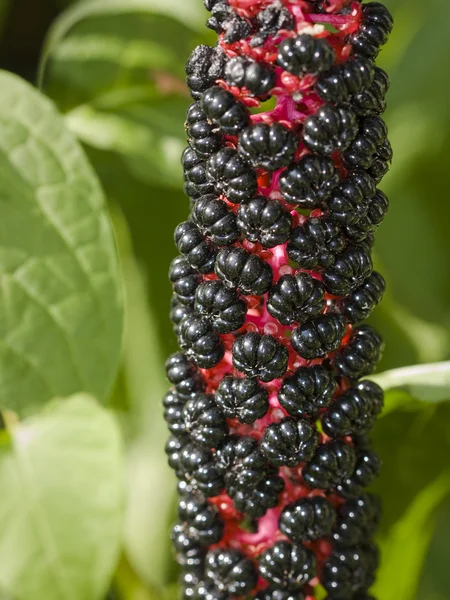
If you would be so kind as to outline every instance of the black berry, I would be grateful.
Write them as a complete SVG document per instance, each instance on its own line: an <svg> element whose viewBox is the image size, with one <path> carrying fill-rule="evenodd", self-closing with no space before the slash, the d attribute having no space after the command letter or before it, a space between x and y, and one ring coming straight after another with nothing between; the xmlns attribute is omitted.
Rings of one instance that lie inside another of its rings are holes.
<svg viewBox="0 0 450 600"><path fill-rule="evenodd" d="M306 269L312 269L316 267L326 267L330 266L334 263L336 254L343 250L346 244L346 239L343 231L339 224L326 217L313 217L306 220L304 224L296 227L292 230L291 236L287 248L288 257L300 267Z"/></svg>
<svg viewBox="0 0 450 600"><path fill-rule="evenodd" d="M245 201L239 206L237 223L240 230L245 236L249 240L253 242L260 242L263 247L270 248L286 242L289 238L291 230L292 217L288 211L283 208L281 202L261 196L258 196L250 200Z"/></svg>
<svg viewBox="0 0 450 600"><path fill-rule="evenodd" d="M172 465L175 458L178 458L177 475L181 480L182 485L180 489L190 493L191 492L197 490L209 497L215 496L223 490L224 484L222 477L217 473L211 451L196 444L192 443L187 443L177 450L173 443L168 450L166 446L166 452L172 451ZM168 459L171 460L170 454Z"/></svg>
<svg viewBox="0 0 450 600"><path fill-rule="evenodd" d="M236 290L228 288L221 280L214 280L201 283L196 290L195 299L195 312L208 318L214 330L220 333L228 333L237 330L244 324L247 310L246 302L240 298Z"/></svg>
<svg viewBox="0 0 450 600"><path fill-rule="evenodd" d="M380 150L386 142L387 138L387 127L384 121L378 116L370 116L361 118L359 133L347 149L342 155L345 166L350 169L369 169L376 159Z"/></svg>
<svg viewBox="0 0 450 600"><path fill-rule="evenodd" d="M285 70L295 75L301 76L309 73L315 75L330 68L334 62L335 56L334 50L326 40L321 38L316 38L308 34L301 34L294 38L288 38L282 41L278 48L277 64Z"/></svg>
<svg viewBox="0 0 450 600"><path fill-rule="evenodd" d="M316 90L319 96L326 102L334 104L340 104L346 102L355 95L362 94L371 84L374 78L374 67L372 61L364 57L353 57L347 61L321 74L318 78L316 85Z"/></svg>
<svg viewBox="0 0 450 600"><path fill-rule="evenodd" d="M294 417L317 416L320 410L326 408L331 404L337 385L335 378L332 372L320 365L316 365L311 367L300 367L290 376L285 378L278 394L278 398L281 405L290 415Z"/></svg>
<svg viewBox="0 0 450 600"><path fill-rule="evenodd" d="M301 272L294 275L284 274L271 289L268 296L267 309L271 315L285 325L290 325L294 323L300 324L321 313L325 309L324 289L320 281L311 277L307 272Z"/></svg>
<svg viewBox="0 0 450 600"><path fill-rule="evenodd" d="M230 147L225 147L210 157L206 165L206 176L210 186L219 194L224 194L229 201L235 203L239 203L246 199L252 198L256 192L257 188L256 174L246 159L234 149Z"/></svg>
<svg viewBox="0 0 450 600"><path fill-rule="evenodd" d="M348 296L340 300L337 306L340 313L352 324L358 324L367 318L375 307L382 299L386 286L384 279L379 273L374 271L361 285Z"/></svg>
<svg viewBox="0 0 450 600"><path fill-rule="evenodd" d="M209 552L206 556L205 561L205 579L206 583L210 583L218 590L232 596L244 596L248 593L256 586L257 580L257 572L254 563L240 552L236 550L228 549L218 549Z"/></svg>
<svg viewBox="0 0 450 600"><path fill-rule="evenodd" d="M210 193L214 191L214 187L211 182L207 177L205 159L199 156L195 150L189 146L183 151L182 158L183 176L185 181L184 188L186 195L193 199L200 197L201 195Z"/></svg>
<svg viewBox="0 0 450 600"><path fill-rule="evenodd" d="M218 151L223 144L222 137L208 120L199 102L194 102L189 108L187 112L186 123L186 129L189 145L194 149L198 156L205 158Z"/></svg>
<svg viewBox="0 0 450 600"><path fill-rule="evenodd" d="M333 265L324 270L322 277L323 284L328 292L334 295L345 296L358 288L367 278L371 274L373 267L370 254L362 247L354 245L349 247L337 256Z"/></svg>
<svg viewBox="0 0 450 600"><path fill-rule="evenodd" d="M227 376L220 383L216 393L216 403L223 411L227 419L238 419L241 423L250 424L261 418L266 414L269 407L267 390L255 379L243 378L239 378Z"/></svg>
<svg viewBox="0 0 450 600"><path fill-rule="evenodd" d="M200 496L190 495L180 499L178 510L179 519L187 526L189 533L194 539L197 538L202 545L209 545L219 542L223 533L223 523L218 514L216 509L204 499Z"/></svg>
<svg viewBox="0 0 450 600"><path fill-rule="evenodd" d="M348 500L340 506L338 516L337 522L332 534L332 539L335 546L340 547L347 547L362 544L367 540L372 538L376 531L381 517L381 504L378 498L371 494L365 494Z"/></svg>
<svg viewBox="0 0 450 600"><path fill-rule="evenodd" d="M234 367L249 377L255 377L264 382L269 382L282 376L286 371L288 360L288 352L285 346L281 345L276 338L270 335L264 335L254 332L249 332L238 337L234 343L232 349L232 357Z"/></svg>
<svg viewBox="0 0 450 600"><path fill-rule="evenodd" d="M239 142L238 149L240 154L245 157L254 168L262 168L269 171L275 171L284 166L289 165L293 158L298 146L298 140L297 135L287 128L279 123L274 123L270 125L262 123L256 123L244 129L239 136Z"/></svg>
<svg viewBox="0 0 450 600"><path fill-rule="evenodd" d="M333 489L341 483L351 476L355 467L356 455L354 447L342 441L338 440L321 444L313 457L303 470L303 477L307 485L313 489L316 488L323 489L328 491Z"/></svg>
<svg viewBox="0 0 450 600"><path fill-rule="evenodd" d="M176 295L178 301L182 304L188 306L193 306L195 297L195 292L201 279L198 271L191 266L186 257L182 256L177 256L172 262L169 269L169 278L172 284L173 290Z"/></svg>
<svg viewBox="0 0 450 600"><path fill-rule="evenodd" d="M314 115L307 117L304 123L303 134L303 139L307 148L313 152L326 155L330 155L337 150L345 150L351 143L358 133L358 123L355 113L349 108L343 106L335 107L329 104L320 107Z"/></svg>
<svg viewBox="0 0 450 600"><path fill-rule="evenodd" d="M217 33L224 35L224 41L227 43L233 43L245 38L251 33L252 27L250 22L236 14L232 7L229 6L227 0L205 0L205 6L211 13L211 17L207 20L206 25Z"/></svg>
<svg viewBox="0 0 450 600"><path fill-rule="evenodd" d="M229 486L227 491L231 496L237 510L250 517L255 519L263 517L269 508L273 508L278 504L279 494L284 490L284 481L278 474L276 469L268 469L265 476L254 488L239 490Z"/></svg>
<svg viewBox="0 0 450 600"><path fill-rule="evenodd" d="M213 86L204 92L200 101L201 106L207 118L213 121L219 125L222 132L228 135L236 135L248 124L250 119L248 110L241 102L237 101L233 94L219 86Z"/></svg>
<svg viewBox="0 0 450 600"><path fill-rule="evenodd" d="M355 594L367 591L374 582L374 572L378 564L378 554L374 545L365 545L345 549L335 550L324 565L321 582L333 599L340 600L347 600L355 597Z"/></svg>
<svg viewBox="0 0 450 600"><path fill-rule="evenodd" d="M174 237L176 245L180 253L186 257L190 265L202 273L209 273L213 271L214 267L216 248L204 236L199 227L193 221L185 221L177 226L175 230Z"/></svg>
<svg viewBox="0 0 450 600"><path fill-rule="evenodd" d="M295 19L291 12L280 4L276 3L275 5L269 6L256 14L255 23L256 32L251 39L251 46L261 46L268 37L276 34L281 30L294 30L296 24Z"/></svg>
<svg viewBox="0 0 450 600"><path fill-rule="evenodd" d="M183 352L178 352L171 355L165 363L166 373L169 380L175 387L178 396L186 401L193 394L204 391L206 386L204 379L194 362L189 359Z"/></svg>
<svg viewBox="0 0 450 600"><path fill-rule="evenodd" d="M314 553L300 544L294 544L284 541L277 542L262 554L259 561L259 568L261 576L271 584L279 588L288 590L292 592L301 588L316 575L317 566Z"/></svg>
<svg viewBox="0 0 450 600"><path fill-rule="evenodd" d="M259 445L257 440L251 437L245 437L231 436L225 440L223 444L216 450L216 471L224 478L226 489L232 487L236 490L241 490L252 489L263 480L267 473L267 461L259 449Z"/></svg>
<svg viewBox="0 0 450 600"><path fill-rule="evenodd" d="M390 83L387 73L379 67L375 67L373 80L370 86L364 89L352 99L352 105L357 114L362 116L377 115L381 115L386 110L386 95L389 89Z"/></svg>
<svg viewBox="0 0 450 600"><path fill-rule="evenodd" d="M341 316L333 313L327 313L327 314L316 317L308 321L296 329L292 332L291 341L293 347L300 356L308 360L324 357L329 353L338 349L341 343L345 330L345 322Z"/></svg>
<svg viewBox="0 0 450 600"><path fill-rule="evenodd" d="M302 498L286 506L280 516L279 523L280 531L286 535L292 542L312 541L330 534L336 522L336 511L332 505L326 498L319 496Z"/></svg>
<svg viewBox="0 0 450 600"><path fill-rule="evenodd" d="M199 198L194 204L192 211L192 218L203 234L209 238L214 244L221 245L226 245L231 244L239 238L240 234L236 221L236 216L229 209L226 203L222 200L218 199L216 195L212 194L207 194Z"/></svg>
<svg viewBox="0 0 450 600"><path fill-rule="evenodd" d="M362 218L366 216L368 211L370 202L376 193L376 183L370 174L362 170L358 170L348 174L346 178L332 193L328 201L328 209L331 218L348 226L359 222Z"/></svg>
<svg viewBox="0 0 450 600"><path fill-rule="evenodd" d="M313 455L317 447L319 436L314 426L308 421L304 419L295 419L288 417L278 423L274 423L268 426L265 431L261 443L261 450L267 459L275 466L287 466L292 467L296 466L302 462L308 461Z"/></svg>
<svg viewBox="0 0 450 600"><path fill-rule="evenodd" d="M378 2L370 2L363 5L363 15L361 24L357 32L350 37L350 42L353 48L353 53L363 55L374 59L378 54L380 49L387 41L393 27L393 18L385 6Z"/></svg>
<svg viewBox="0 0 450 600"><path fill-rule="evenodd" d="M179 326L179 332L178 336L180 345L188 357L193 359L196 364L201 368L210 368L218 363L223 358L225 350L223 343L218 333L214 331L208 319L194 313L183 318Z"/></svg>
<svg viewBox="0 0 450 600"><path fill-rule="evenodd" d="M384 345L380 336L370 325L362 325L354 330L347 345L340 349L334 359L334 365L340 374L352 380L355 380L368 375L372 373L381 358Z"/></svg>
<svg viewBox="0 0 450 600"><path fill-rule="evenodd" d="M218 253L215 268L216 273L221 280L230 287L237 287L243 294L261 295L267 292L271 286L273 275L270 265L262 259L256 254L251 254L242 248L229 248L222 248Z"/></svg>
<svg viewBox="0 0 450 600"><path fill-rule="evenodd" d="M185 68L187 79L187 84L192 96L197 99L201 97L201 94L213 85L215 81L223 76L225 65L226 57L222 49L219 45L212 47L205 45L200 45L195 48L187 62Z"/></svg>
<svg viewBox="0 0 450 600"><path fill-rule="evenodd" d="M297 163L291 166L283 172L280 178L280 190L283 196L284 200L290 204L298 205L302 208L321 208L327 206L326 202L334 189L340 182L339 174L332 160L326 157L308 154Z"/></svg>
<svg viewBox="0 0 450 600"><path fill-rule="evenodd" d="M276 79L274 70L269 66L265 65L253 60L243 57L235 57L228 61L225 71L225 76L226 80L229 84L240 88L244 87L255 96L262 98L266 98L270 91L275 85Z"/></svg>

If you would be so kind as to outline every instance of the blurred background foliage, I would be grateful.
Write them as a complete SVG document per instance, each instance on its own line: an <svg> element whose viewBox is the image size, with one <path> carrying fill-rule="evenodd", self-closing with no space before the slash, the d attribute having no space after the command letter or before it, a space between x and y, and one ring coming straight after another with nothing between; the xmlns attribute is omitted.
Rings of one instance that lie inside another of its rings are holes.
<svg viewBox="0 0 450 600"><path fill-rule="evenodd" d="M166 272L175 252L172 236L173 228L188 215L188 203L182 192L179 157L185 144L183 121L189 98L184 85L184 61L197 43L214 43L214 36L204 26L205 14L199 0L0 0L0 66L39 84L64 116L67 125L82 143L106 191L120 249L127 301L125 345L121 370L110 402L122 422L127 446L127 499L123 554L114 579L113 597L137 600L160 600L173 597L177 573L170 555L168 532L173 513L175 481L167 468L163 449L166 433L161 415L160 400L166 387L163 371L164 358L177 347L168 316L170 293ZM443 62L450 54L450 3L442 0L384 0L396 19L396 29L378 61L390 74L392 84L386 117L395 154L394 168L381 185L391 198L390 210L376 240L376 263L388 281L390 291L372 319L388 343L379 371L417 364L449 360L450 343L450 251L448 185L450 133L450 71ZM424 395L419 387L388 392L387 408L376 429L374 442L384 461L384 471L376 488L383 498L386 513L379 539L385 553L376 592L381 600L449 600L450 596L450 571L447 564L450 551L450 388L445 369L437 387L434 372L425 375Z"/></svg>

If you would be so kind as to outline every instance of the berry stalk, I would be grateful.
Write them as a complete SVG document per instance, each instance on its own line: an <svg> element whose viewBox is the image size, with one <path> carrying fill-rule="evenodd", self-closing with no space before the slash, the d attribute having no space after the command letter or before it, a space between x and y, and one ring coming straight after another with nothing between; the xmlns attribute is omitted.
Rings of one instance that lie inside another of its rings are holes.
<svg viewBox="0 0 450 600"><path fill-rule="evenodd" d="M373 62L392 30L392 18L382 3L342 0L204 0L211 15L206 25L218 33L217 46L197 46L186 64L187 83L194 100L186 115L188 145L182 156L186 193L191 202L191 216L174 231L179 255L169 268L173 292L171 316L181 349L166 362L167 376L173 386L164 399L165 417L171 433L165 450L179 480L179 520L171 534L183 576L183 598L194 600L314 600L318 583L328 592L328 600L369 600L379 557L373 539L380 517L379 499L364 490L379 473L380 463L368 437L383 404L383 390L366 378L379 362L383 345L379 334L364 322L383 295L386 282L373 268L371 257L374 235L388 208L388 199L377 187L390 165L392 153L382 115L389 83L386 73Z"/></svg>

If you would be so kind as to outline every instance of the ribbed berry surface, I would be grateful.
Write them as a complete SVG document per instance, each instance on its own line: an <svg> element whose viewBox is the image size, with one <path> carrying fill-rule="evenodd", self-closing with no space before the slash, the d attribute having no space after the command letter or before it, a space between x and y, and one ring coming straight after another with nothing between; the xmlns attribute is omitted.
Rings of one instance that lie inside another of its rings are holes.
<svg viewBox="0 0 450 600"><path fill-rule="evenodd" d="M186 64L187 83L193 100L186 117L187 146L182 161L186 193L191 203L191 217L175 229L175 241L179 254L171 264L169 277L173 288L171 316L181 350L169 358L165 367L172 386L162 401L170 435L165 451L178 479L178 520L171 535L180 569L183 600L316 600L315 587L320 583L329 600L373 599L370 593L379 559L373 540L380 517L380 501L365 490L379 474L380 461L370 444L369 434L383 406L383 391L364 378L375 370L384 346L376 330L363 323L382 298L386 282L373 268L371 254L375 232L388 210L387 196L377 188L393 157L383 117L389 85L388 75L373 62L393 29L392 17L382 3L351 0L203 0L210 14L207 25L219 35L216 46L197 46ZM264 111L261 103L274 98L273 109Z"/></svg>

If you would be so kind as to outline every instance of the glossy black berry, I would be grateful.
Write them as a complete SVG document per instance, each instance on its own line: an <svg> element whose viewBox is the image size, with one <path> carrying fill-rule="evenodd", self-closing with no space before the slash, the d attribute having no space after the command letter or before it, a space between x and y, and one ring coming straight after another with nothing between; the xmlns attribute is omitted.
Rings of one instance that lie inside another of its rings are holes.
<svg viewBox="0 0 450 600"><path fill-rule="evenodd" d="M292 417L300 417L309 416L314 417L318 415L320 410L326 408L331 404L337 385L335 378L332 372L320 365L316 365L311 367L300 367L290 376L285 378L278 394L278 398L281 405Z"/></svg>
<svg viewBox="0 0 450 600"><path fill-rule="evenodd" d="M270 125L263 123L256 123L244 129L239 136L238 152L245 157L254 168L262 168L268 171L275 171L290 164L298 147L298 137L293 131L278 123L274 123Z"/></svg>
<svg viewBox="0 0 450 600"><path fill-rule="evenodd" d="M372 429L378 415L381 411L383 406L383 391L376 383L366 380L359 383L354 387L348 389L340 396L336 400L328 409L322 418L322 426L325 433L329 436L335 438L356 434L362 434L366 433Z"/></svg>
<svg viewBox="0 0 450 600"><path fill-rule="evenodd" d="M345 166L350 169L369 169L372 165L377 156L379 150L387 139L387 127L384 121L378 116L368 116L361 119L360 124L359 133L347 149L342 155L343 161Z"/></svg>
<svg viewBox="0 0 450 600"><path fill-rule="evenodd" d="M363 93L371 84L374 78L374 67L372 61L364 57L353 57L348 60L319 75L315 88L319 96L326 102L334 104L340 104L346 102L351 98Z"/></svg>
<svg viewBox="0 0 450 600"><path fill-rule="evenodd" d="M185 68L187 79L187 84L191 94L196 99L200 98L202 93L212 86L219 79L223 76L226 59L226 57L222 49L219 45L212 47L205 45L200 45L195 48L187 62Z"/></svg>
<svg viewBox="0 0 450 600"><path fill-rule="evenodd" d="M302 498L286 506L280 516L279 523L280 531L286 535L292 542L312 541L330 534L336 522L336 511L332 505L326 498L319 496Z"/></svg>
<svg viewBox="0 0 450 600"><path fill-rule="evenodd" d="M256 174L246 159L234 149L230 147L224 147L215 154L211 156L206 165L206 175L209 182L218 194L224 194L229 201L235 203L239 203L254 196L257 190L257 185Z"/></svg>
<svg viewBox="0 0 450 600"><path fill-rule="evenodd" d="M303 477L307 485L312 489L317 488L330 491L350 477L354 470L356 461L356 456L355 449L350 445L340 440L320 444L313 457L303 470Z"/></svg>
<svg viewBox="0 0 450 600"><path fill-rule="evenodd" d="M182 600L202 600L202 597L204 585L202 580L203 574L203 565L199 565L201 566L189 568L182 573L181 578L180 585L182 589Z"/></svg>
<svg viewBox="0 0 450 600"><path fill-rule="evenodd" d="M274 86L276 81L275 72L272 67L241 56L237 56L228 61L225 70L225 79L231 85L241 88L245 87L251 94L260 98L265 98Z"/></svg>
<svg viewBox="0 0 450 600"><path fill-rule="evenodd" d="M343 497L352 497L360 495L368 486L372 484L379 474L381 469L381 461L376 452L372 449L368 443L361 444L357 443L355 446L356 454L356 463L352 473L336 486L336 491Z"/></svg>
<svg viewBox="0 0 450 600"><path fill-rule="evenodd" d="M208 318L214 330L220 333L228 333L237 330L244 324L247 310L246 302L240 298L236 291L226 286L222 281L214 280L201 283L196 290L195 299L195 312Z"/></svg>
<svg viewBox="0 0 450 600"><path fill-rule="evenodd" d="M300 590L291 591L287 590L278 589L275 587L270 586L262 591L256 596L256 600L305 600L305 594Z"/></svg>
<svg viewBox="0 0 450 600"><path fill-rule="evenodd" d="M373 372L381 357L384 346L380 335L370 325L361 325L353 331L349 341L344 347L339 350L334 359L334 364L339 373L348 379L355 380L368 375Z"/></svg>
<svg viewBox="0 0 450 600"><path fill-rule="evenodd" d="M223 200L218 199L215 194L207 194L199 198L195 203L192 210L192 218L203 234L209 238L214 244L221 245L226 245L234 243L239 237L240 233L237 226L235 214L231 211Z"/></svg>
<svg viewBox="0 0 450 600"><path fill-rule="evenodd" d="M349 173L346 178L332 193L328 201L328 210L331 219L339 222L347 226L350 226L358 222L367 215L371 199L376 195L376 183L371 175L362 170L358 170Z"/></svg>
<svg viewBox="0 0 450 600"><path fill-rule="evenodd" d="M211 451L196 444L192 443L186 443L180 450L176 451L175 458L178 458L177 476L181 479L181 490L185 490L188 493L197 490L209 498L217 495L223 490L224 484L222 477L217 473ZM172 459L174 457L172 450ZM173 451L173 444L171 448Z"/></svg>
<svg viewBox="0 0 450 600"><path fill-rule="evenodd" d="M186 401L180 398L175 390L171 390L163 397L164 414L164 418L168 425L170 431L175 435L182 435L186 433L186 430L182 414L183 409Z"/></svg>
<svg viewBox="0 0 450 600"><path fill-rule="evenodd" d="M248 110L242 103L238 101L232 93L219 86L213 86L203 93L200 102L202 108L207 118L218 124L223 133L229 135L235 135L248 125L250 119Z"/></svg>
<svg viewBox="0 0 450 600"><path fill-rule="evenodd" d="M188 358L183 352L178 352L171 355L165 363L166 373L169 380L174 385L178 396L182 399L187 400L194 394L205 390L206 386L204 379L194 362Z"/></svg>
<svg viewBox="0 0 450 600"><path fill-rule="evenodd" d="M297 328L292 332L291 341L293 347L298 354L305 359L310 360L323 357L339 348L345 331L345 321L341 316L333 313L326 314L313 318Z"/></svg>
<svg viewBox="0 0 450 600"><path fill-rule="evenodd" d="M288 360L288 351L276 338L270 335L264 335L254 332L249 332L238 337L233 344L232 351L232 358L234 367L249 377L254 377L259 379L264 382L268 382L281 377L286 371Z"/></svg>
<svg viewBox="0 0 450 600"><path fill-rule="evenodd" d="M292 218L290 214L278 200L273 200L260 195L244 202L239 206L237 223L240 230L249 241L261 243L262 247L271 248L277 245L285 243L289 238L291 230Z"/></svg>
<svg viewBox="0 0 450 600"><path fill-rule="evenodd" d="M197 538L196 536L192 535L189 529L186 525L178 523L172 528L171 539L176 555L176 560L181 566L186 568L197 567L201 564L204 556L204 552L202 544Z"/></svg>
<svg viewBox="0 0 450 600"><path fill-rule="evenodd" d="M286 71L298 76L302 76L308 73L316 75L322 71L328 70L333 64L335 57L334 51L326 39L316 38L308 34L301 34L294 38L288 38L282 41L278 48L277 64Z"/></svg>
<svg viewBox="0 0 450 600"><path fill-rule="evenodd" d="M206 23L207 27L219 34L223 34L225 43L233 43L245 38L252 32L252 24L247 20L239 16L228 3L226 0L205 0L205 7L211 12L211 16Z"/></svg>
<svg viewBox="0 0 450 600"><path fill-rule="evenodd" d="M359 29L351 36L349 41L353 48L354 53L366 56L370 58L375 58L378 54L380 49L387 41L393 27L393 19L387 8L382 4L378 2L370 2L363 5L363 11L362 20Z"/></svg>
<svg viewBox="0 0 450 600"><path fill-rule="evenodd" d="M190 265L202 273L209 273L214 270L215 254L216 250L214 245L205 237L199 227L193 221L185 221L177 226L174 233L174 237L176 245L180 253L186 257Z"/></svg>
<svg viewBox="0 0 450 600"><path fill-rule="evenodd" d="M184 305L189 306L193 306L195 297L195 292L201 280L201 278L197 270L192 267L185 256L177 256L172 262L169 269L169 278L172 284L173 290L179 302Z"/></svg>
<svg viewBox="0 0 450 600"><path fill-rule="evenodd" d="M349 547L361 544L367 540L372 538L376 531L381 517L381 504L378 498L371 494L363 494L360 496L347 500L339 509L337 522L333 530L332 536L333 544L337 547Z"/></svg>
<svg viewBox="0 0 450 600"><path fill-rule="evenodd" d="M207 554L205 560L205 582L210 583L218 590L230 595L227 597L238 596L244 596L250 592L256 585L257 581L257 572L254 563L239 551L230 549L216 549Z"/></svg>
<svg viewBox="0 0 450 600"><path fill-rule="evenodd" d="M254 488L242 489L235 489L230 485L227 490L233 500L235 508L243 514L255 519L260 518L266 514L267 510L275 507L278 503L279 495L284 489L284 481L278 474L276 469L268 469L265 476Z"/></svg>
<svg viewBox="0 0 450 600"><path fill-rule="evenodd" d="M272 285L273 274L271 266L256 254L251 254L242 248L222 248L218 253L215 268L216 273L221 280L228 286L237 288L244 294L261 295L267 292Z"/></svg>
<svg viewBox="0 0 450 600"><path fill-rule="evenodd" d="M211 504L200 496L190 495L181 498L178 507L178 516L182 523L184 523L189 532L190 536L199 541L203 545L209 545L219 542L223 533L223 523L216 510Z"/></svg>
<svg viewBox="0 0 450 600"><path fill-rule="evenodd" d="M335 107L329 104L325 104L313 115L307 117L304 123L303 134L303 140L307 148L313 152L326 155L330 155L337 150L343 151L349 146L358 133L358 122L355 113L349 108L343 106Z"/></svg>
<svg viewBox="0 0 450 600"><path fill-rule="evenodd" d="M382 191L377 189L376 193L370 200L366 215L359 219L355 224L346 226L345 230L347 234L352 240L360 242L365 240L368 234L374 231L382 222L389 207L389 202L387 197Z"/></svg>
<svg viewBox="0 0 450 600"><path fill-rule="evenodd" d="M220 383L216 393L216 403L223 411L227 419L238 419L241 423L250 424L264 416L267 412L269 407L267 390L256 379L242 378L227 376Z"/></svg>
<svg viewBox="0 0 450 600"><path fill-rule="evenodd" d="M310 422L304 419L295 419L288 417L277 423L273 423L266 428L261 441L261 450L267 459L275 466L284 466L293 467L303 462L310 460L314 453L317 447L319 438L318 432Z"/></svg>
<svg viewBox="0 0 450 600"><path fill-rule="evenodd" d="M372 163L368 171L372 177L373 177L377 184L379 183L389 170L390 168L393 156L392 146L387 138L377 149L377 153L374 155Z"/></svg>
<svg viewBox="0 0 450 600"><path fill-rule="evenodd" d="M200 157L205 158L218 151L223 144L222 137L215 127L209 122L199 102L195 102L189 108L187 112L186 123L186 130L189 144L196 152Z"/></svg>
<svg viewBox="0 0 450 600"><path fill-rule="evenodd" d="M371 313L375 307L381 300L385 291L386 286L384 278L377 272L374 271L359 287L346 297L339 301L337 308L342 315L352 324L358 324L365 320Z"/></svg>
<svg viewBox="0 0 450 600"><path fill-rule="evenodd" d="M310 318L316 316L322 312L325 308L324 289L320 281L315 279L305 272L300 272L295 275L285 274L278 281L271 289L268 296L267 309L271 315L285 325L290 325L294 323L301 324Z"/></svg>
<svg viewBox="0 0 450 600"><path fill-rule="evenodd" d="M308 154L301 160L284 171L280 178L280 190L286 202L308 209L326 207L326 202L334 188L340 183L340 179L339 174L332 160L326 157Z"/></svg>
<svg viewBox="0 0 450 600"><path fill-rule="evenodd" d="M255 20L255 25L256 33L252 36L250 44L254 47L262 45L267 38L276 34L281 30L294 30L296 24L295 19L291 12L280 4L276 3L277 4L269 6L257 14Z"/></svg>
<svg viewBox="0 0 450 600"><path fill-rule="evenodd" d="M370 254L362 246L350 246L337 256L333 265L324 270L322 277L323 284L328 292L334 295L345 296L358 288L367 278L373 270L373 266Z"/></svg>
<svg viewBox="0 0 450 600"><path fill-rule="evenodd" d="M178 337L181 348L185 351L186 355L193 360L201 368L210 368L216 365L223 358L225 350L223 343L218 333L212 327L208 319L194 313L185 317L181 322L179 326L179 333Z"/></svg>
<svg viewBox="0 0 450 600"><path fill-rule="evenodd" d="M170 310L170 319L172 323L175 334L178 335L179 324L185 316L193 313L193 308L180 303L177 296L173 295L171 299Z"/></svg>
<svg viewBox="0 0 450 600"><path fill-rule="evenodd" d="M195 199L204 194L212 193L214 191L214 187L212 183L207 177L205 159L199 156L195 150L189 146L183 151L182 158L183 176L185 181L184 188L185 194L191 198Z"/></svg>
<svg viewBox="0 0 450 600"><path fill-rule="evenodd" d="M355 597L355 594L366 591L370 588L374 581L374 573L378 564L378 555L376 549L373 545L366 545L336 550L333 552L323 567L321 582L332 598L338 600L347 600Z"/></svg>
<svg viewBox="0 0 450 600"><path fill-rule="evenodd" d="M390 83L387 73L379 67L375 67L373 80L371 85L362 90L360 93L353 97L352 106L358 115L364 116L375 115L381 115L386 110L386 95L389 89Z"/></svg>
<svg viewBox="0 0 450 600"><path fill-rule="evenodd" d="M186 432L190 435L192 440L201 446L209 448L217 447L226 434L227 430L225 417L220 408L216 405L213 394L197 394L188 400L183 408L182 416Z"/></svg>
<svg viewBox="0 0 450 600"><path fill-rule="evenodd" d="M300 544L294 544L284 541L277 542L262 554L259 561L259 570L262 577L271 584L281 589L286 589L292 592L301 588L316 575L317 565L314 553Z"/></svg>
<svg viewBox="0 0 450 600"><path fill-rule="evenodd" d="M231 436L225 440L223 444L218 448L215 455L216 461L216 471L224 478L225 484L227 489L232 487L236 490L243 490L252 489L263 480L267 473L267 461L259 449L259 445L257 440L251 437L245 436Z"/></svg>
<svg viewBox="0 0 450 600"><path fill-rule="evenodd" d="M181 464L181 453L183 449L189 442L188 436L184 435L179 436L171 435L168 439L165 446L165 452L167 456L169 466L176 472L177 477L182 478L183 476L183 470Z"/></svg>
<svg viewBox="0 0 450 600"><path fill-rule="evenodd" d="M326 217L313 217L306 220L303 224L296 227L292 230L290 239L287 248L288 257L297 264L300 268L307 269L312 269L318 267L326 267L330 266L334 263L336 255L343 250L346 244L346 239L343 231L339 224Z"/></svg>

